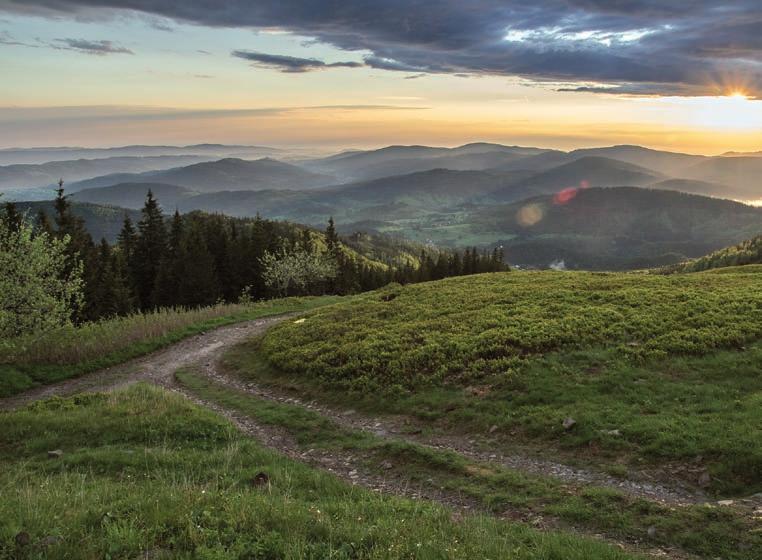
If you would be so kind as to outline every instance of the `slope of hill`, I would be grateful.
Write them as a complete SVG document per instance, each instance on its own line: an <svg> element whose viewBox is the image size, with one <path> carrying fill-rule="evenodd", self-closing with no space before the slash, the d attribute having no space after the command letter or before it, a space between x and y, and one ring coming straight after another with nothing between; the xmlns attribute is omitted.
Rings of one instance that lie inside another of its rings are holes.
<svg viewBox="0 0 762 560"><path fill-rule="evenodd" d="M717 183L728 186L730 190L728 194L736 198L748 200L758 200L762 198L762 157L740 156L738 157L717 157L702 161L686 169L683 174L684 177Z"/></svg>
<svg viewBox="0 0 762 560"><path fill-rule="evenodd" d="M330 178L307 171L296 166L268 158L251 161L232 158L227 158L218 161L203 163L161 172L153 175L154 180L182 186L202 192L212 192L222 190L242 190L314 188L331 183Z"/></svg>
<svg viewBox="0 0 762 560"><path fill-rule="evenodd" d="M308 223L324 222L332 215L343 220L359 221L365 213L376 219L387 220L405 219L460 206L488 196L492 192L516 181L526 178L529 174L524 172L502 173L435 169L421 172L305 191L282 191L266 190L249 192L235 191L202 194L186 199L180 204L180 208L222 212L239 216L250 216L258 213L272 217L292 219Z"/></svg>
<svg viewBox="0 0 762 560"><path fill-rule="evenodd" d="M71 195L72 200L79 202L87 202L102 205L107 205L133 209L139 209L143 207L147 193L150 189L156 198L160 200L165 209L171 209L179 206L182 202L197 193L186 188L164 183L120 183L111 186L80 190Z"/></svg>
<svg viewBox="0 0 762 560"><path fill-rule="evenodd" d="M404 287L397 286L309 314L303 324L284 323L269 331L261 344L251 345L277 369L266 376L274 382L300 386L319 384L320 390L353 397L353 406L373 413L408 414L434 430L448 428L472 438L489 432L512 449L532 443L553 456L570 453L578 460L599 465L610 460L652 465L658 473L662 465L677 464L699 455L711 472L711 485L747 495L762 488L762 435L755 427L760 415L757 400L742 397L762 388L758 372L762 362L762 323L758 318L762 297L757 274L739 272L725 275L670 275L514 272L453 279ZM250 379L258 377L246 357L237 357L238 371ZM667 478L684 477L695 485L699 474L668 469Z"/></svg>
<svg viewBox="0 0 762 560"><path fill-rule="evenodd" d="M229 190L298 189L310 189L329 184L333 182L332 178L307 171L294 165L267 158L252 161L233 158L221 159L157 172L134 174L123 174L99 177L75 183L68 187L73 191L108 186L120 183L140 183L151 182L172 184L200 192L215 192Z"/></svg>
<svg viewBox="0 0 762 560"><path fill-rule="evenodd" d="M378 164L369 164L353 174L352 178L358 180L366 180L438 169L469 171L482 171L500 167L527 157L526 155L501 151L489 151L487 152L449 154L427 158L403 158Z"/></svg>
<svg viewBox="0 0 762 560"><path fill-rule="evenodd" d="M704 156L656 150L634 145L619 145L610 147L581 149L572 151L568 154L575 159L593 156L610 158L650 169L666 175L677 176L686 168L708 158Z"/></svg>
<svg viewBox="0 0 762 560"><path fill-rule="evenodd" d="M671 190L691 194L728 198L732 198L731 194L732 190L725 185L692 179L668 179L649 185L649 188L660 190Z"/></svg>
<svg viewBox="0 0 762 560"><path fill-rule="evenodd" d="M560 200L554 196L542 196L503 206L477 210L474 214L485 220L490 219L508 231L546 234L567 232L577 234L634 235L657 240L666 236L680 237L689 240L704 238L708 236L729 236L742 235L762 223L762 209L731 201L677 192L629 187L580 189L570 200ZM537 220L529 222L522 219L521 210L529 206L536 207L540 212Z"/></svg>
<svg viewBox="0 0 762 560"><path fill-rule="evenodd" d="M548 150L548 151L533 155L526 156L526 157L509 162L504 163L496 167L495 170L502 171L512 171L521 170L530 171L536 173L545 171L557 166L572 162L575 159L566 152L555 150Z"/></svg>
<svg viewBox="0 0 762 560"><path fill-rule="evenodd" d="M197 155L177 156L167 156L135 157L113 157L101 159L85 159L65 161L56 161L38 165L30 164L12 165L0 167L0 189L38 188L51 186L58 182L59 178L63 178L68 183L108 174L121 173L139 173L143 172L169 169L174 167L208 161L210 157Z"/></svg>
<svg viewBox="0 0 762 560"><path fill-rule="evenodd" d="M178 205L181 212L196 210L219 213L239 217L252 217L258 214L273 219L291 219L305 223L314 223L308 217L315 215L320 215L319 223L324 223L332 208L326 208L319 203L313 202L311 194L302 191L280 190L269 190L238 191L224 191L198 194L180 201Z"/></svg>
<svg viewBox="0 0 762 560"><path fill-rule="evenodd" d="M414 200L433 209L470 200L476 197L487 195L527 175L525 174L504 174L479 171L451 170L439 168L415 173L389 177L346 185L331 189L323 189L320 194L329 195L334 194L342 200L362 201L375 203Z"/></svg>
<svg viewBox="0 0 762 560"><path fill-rule="evenodd" d="M724 248L702 257L658 270L663 273L688 272L697 272L707 270L758 264L762 264L762 234L753 238L744 241L736 245Z"/></svg>
<svg viewBox="0 0 762 560"><path fill-rule="evenodd" d="M507 163L537 155L547 151L539 148L513 146L485 143L473 143L454 148L418 146L391 146L375 150L344 153L321 159L302 162L308 168L332 174L349 181L364 180L441 168L455 170L482 170L509 164Z"/></svg>
<svg viewBox="0 0 762 560"><path fill-rule="evenodd" d="M762 228L762 209L731 201L669 191L622 187L618 188L594 188L577 191L571 199L562 201L553 196L543 196L507 205L476 209L462 220L473 231L489 231L501 236L496 243L504 245L508 262L533 266L546 266L553 262L563 262L567 267L601 269L640 268L674 263L689 257L695 257L749 237Z"/></svg>
<svg viewBox="0 0 762 560"><path fill-rule="evenodd" d="M585 187L639 186L653 183L663 178L660 174L639 166L604 157L586 156L534 175L523 181L509 186L499 191L494 192L492 196L497 200L508 201L519 200L533 195L558 192L568 188Z"/></svg>

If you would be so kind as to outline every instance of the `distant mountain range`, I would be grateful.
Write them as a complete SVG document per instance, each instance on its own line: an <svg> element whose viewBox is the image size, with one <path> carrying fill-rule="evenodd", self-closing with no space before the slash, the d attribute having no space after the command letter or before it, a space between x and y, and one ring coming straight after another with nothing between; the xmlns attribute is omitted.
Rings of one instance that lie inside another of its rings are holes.
<svg viewBox="0 0 762 560"><path fill-rule="evenodd" d="M333 183L333 178L308 171L300 167L268 158L251 161L234 158L228 158L220 160L207 162L160 171L132 174L123 173L80 181L69 185L69 190L73 192L101 187L109 187L119 183L160 183L177 185L199 192L215 192L229 190L300 189L312 189Z"/></svg>
<svg viewBox="0 0 762 560"><path fill-rule="evenodd" d="M661 151L635 146L617 146L577 150L570 152L476 142L455 148L419 146L392 146L376 150L344 152L327 157L285 162L266 157L258 159L225 158L147 171L109 173L67 183L67 190L76 202L140 209L150 188L166 210L218 212L243 217L256 215L322 226L331 215L345 232L354 229L401 235L417 241L454 246L504 246L510 261L528 266L546 266L556 260L568 267L597 268L633 268L678 262L750 238L762 231L761 210L725 199L762 200L762 188L757 179L762 171L762 157L743 155L709 157ZM57 170L71 161L45 165ZM109 165L113 157L94 161ZM162 155L157 158L195 157Z"/></svg>
<svg viewBox="0 0 762 560"><path fill-rule="evenodd" d="M23 164L0 166L0 189L37 188L53 187L62 178L69 183L106 174L121 173L132 173L159 170L185 166L209 160L209 156L187 155L162 155L146 157L114 157L99 159L84 159L48 162L44 164Z"/></svg>
<svg viewBox="0 0 762 560"><path fill-rule="evenodd" d="M50 162L83 159L100 159L116 157L139 157L204 155L209 159L218 159L226 157L236 157L254 159L269 156L280 156L284 150L269 147L236 145L208 144L197 144L185 146L162 146L136 145L107 148L61 147L23 148L12 148L0 149L0 165L25 164L41 164Z"/></svg>
<svg viewBox="0 0 762 560"><path fill-rule="evenodd" d="M454 171L479 171L499 176L513 175L512 185L506 184L500 198L505 201L581 185L598 186L647 186L742 200L756 200L762 197L758 178L762 169L762 157L738 154L711 157L662 151L628 145L574 150L570 152L485 143L474 143L454 148L419 146L391 146L375 150L343 152L329 157L297 160L287 163L267 157L251 158L253 154L278 153L272 148L207 144L183 147L161 146L132 146L105 149L49 148L22 150L0 150L0 161L13 157L65 157L77 154L88 154L91 159L65 160L44 163L0 166L0 190L13 190L16 197L25 189L49 187L62 176L71 191L111 186L122 183L166 183L204 193L234 190L304 190L331 185L335 186L443 169ZM245 152L245 157L218 157L219 153ZM460 189L469 193L469 186L464 183Z"/></svg>

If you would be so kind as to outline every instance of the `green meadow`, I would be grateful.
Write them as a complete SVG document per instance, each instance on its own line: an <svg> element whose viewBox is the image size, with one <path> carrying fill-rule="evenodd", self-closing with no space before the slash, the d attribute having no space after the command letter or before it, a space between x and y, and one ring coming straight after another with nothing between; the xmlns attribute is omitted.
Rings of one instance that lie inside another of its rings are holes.
<svg viewBox="0 0 762 560"><path fill-rule="evenodd" d="M350 396L354 405L370 412L409 415L439 431L494 435L495 440L506 445L520 444L601 468L650 470L695 486L701 476L711 494L742 495L762 491L762 343L762 267L750 266L710 273L663 276L646 274L559 272L517 272L488 274L403 287L393 286L306 314L305 321L283 323L269 330L264 338L229 354L229 365L240 374L314 393L338 403ZM567 417L575 421L570 429L562 425ZM263 356L268 368L256 366Z"/></svg>

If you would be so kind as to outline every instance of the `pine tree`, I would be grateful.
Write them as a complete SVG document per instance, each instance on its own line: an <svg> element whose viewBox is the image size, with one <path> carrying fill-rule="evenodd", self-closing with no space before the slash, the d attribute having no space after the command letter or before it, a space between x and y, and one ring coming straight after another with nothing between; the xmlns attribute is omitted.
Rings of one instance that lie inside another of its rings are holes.
<svg viewBox="0 0 762 560"><path fill-rule="evenodd" d="M136 241L136 232L131 219L128 214L125 214L122 228L117 238L117 242L121 248L123 256L129 263L134 255Z"/></svg>
<svg viewBox="0 0 762 560"><path fill-rule="evenodd" d="M93 290L95 281L93 276L97 268L97 256L92 239L85 226L84 220L72 212L71 205L64 190L64 182L62 178L58 184L57 195L54 202L56 230L55 234L58 239L62 240L69 239L65 249L66 263L63 274L66 277L82 266L84 285L84 308L76 310L73 316L76 323L91 317L86 314L87 303L94 295Z"/></svg>
<svg viewBox="0 0 762 560"><path fill-rule="evenodd" d="M114 315L127 315L135 310L135 297L126 260L119 246L112 251L112 261L113 279L111 308Z"/></svg>
<svg viewBox="0 0 762 560"><path fill-rule="evenodd" d="M142 210L142 217L138 225L139 235L137 239L133 261L137 295L141 308L147 308L152 306L154 300L153 295L160 265L165 255L167 244L167 235L161 208L150 190L147 194L145 204Z"/></svg>
<svg viewBox="0 0 762 560"><path fill-rule="evenodd" d="M334 221L332 215L329 219L327 228L325 234L326 245L329 253L335 257L336 257L339 251L339 239L335 227Z"/></svg>
<svg viewBox="0 0 762 560"><path fill-rule="evenodd" d="M180 305L197 306L210 305L216 302L220 293L218 280L215 272L214 257L208 249L206 241L198 224L191 224L184 235L180 246L178 259L180 264L180 273L178 282L177 293Z"/></svg>
<svg viewBox="0 0 762 560"><path fill-rule="evenodd" d="M113 297L110 291L113 285L113 278L111 262L112 258L111 249L105 239L102 239L97 251L92 261L92 265L95 269L90 272L89 298L86 303L86 314L88 318L95 319L112 315L110 307L113 301Z"/></svg>
<svg viewBox="0 0 762 560"><path fill-rule="evenodd" d="M181 272L180 253L180 247L182 242L184 226L182 217L177 210L171 219L167 248L162 258L157 272L152 300L153 305L157 307L170 307L178 303L177 291Z"/></svg>

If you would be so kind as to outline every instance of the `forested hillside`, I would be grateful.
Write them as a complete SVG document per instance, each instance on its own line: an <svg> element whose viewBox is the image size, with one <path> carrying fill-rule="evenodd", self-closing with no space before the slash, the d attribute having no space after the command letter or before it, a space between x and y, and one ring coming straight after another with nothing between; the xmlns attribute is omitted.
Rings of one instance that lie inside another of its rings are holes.
<svg viewBox="0 0 762 560"><path fill-rule="evenodd" d="M660 272L670 273L679 272L696 272L719 268L731 267L755 264L762 264L762 234L733 246L721 249L703 257L684 262L673 266L660 269Z"/></svg>
<svg viewBox="0 0 762 560"><path fill-rule="evenodd" d="M20 208L8 202L2 217L12 230L20 228L23 221L34 219L36 233L65 242L65 271L82 277L83 297L72 311L74 320L79 322L152 309L178 306L193 307L223 302L251 301L283 296L335 294L349 294L374 289L393 281L405 283L505 269L501 251L482 252L472 249L457 253L379 235L355 234L347 241L341 241L331 218L325 231L290 223L254 218L232 218L224 215L195 212L182 215L176 211L168 220L150 189L141 212L84 204L72 205L61 186L54 203L30 203ZM103 237L98 244L81 215L82 208L105 212L112 229L118 212L122 214L121 225L113 243Z"/></svg>

